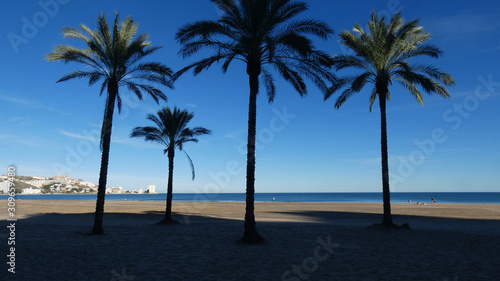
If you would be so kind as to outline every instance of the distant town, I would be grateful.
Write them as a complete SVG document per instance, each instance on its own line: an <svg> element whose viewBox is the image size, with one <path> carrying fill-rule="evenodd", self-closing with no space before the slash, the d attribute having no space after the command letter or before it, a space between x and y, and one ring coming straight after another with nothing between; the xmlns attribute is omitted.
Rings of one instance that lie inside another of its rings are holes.
<svg viewBox="0 0 500 281"><path fill-rule="evenodd" d="M66 175L55 175L51 177L27 176L15 176L14 182L17 194L74 194L97 193L98 186L90 182L70 177ZM106 193L111 194L131 194L135 193L137 194L148 193L152 194L156 193L156 185L148 185L143 191L142 187L138 190L126 190L121 187L114 187L106 188ZM7 194L9 189L8 175L2 175L0 178L0 194Z"/></svg>

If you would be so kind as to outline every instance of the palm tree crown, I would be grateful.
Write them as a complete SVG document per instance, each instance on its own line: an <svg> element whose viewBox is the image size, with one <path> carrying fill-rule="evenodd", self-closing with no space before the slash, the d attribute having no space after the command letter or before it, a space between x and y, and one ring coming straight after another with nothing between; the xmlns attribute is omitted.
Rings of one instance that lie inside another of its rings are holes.
<svg viewBox="0 0 500 281"><path fill-rule="evenodd" d="M168 107L158 110L157 115L149 114L146 118L155 123L156 126L137 127L132 130L131 137L141 137L148 141L155 142L161 144L165 147L164 154L167 154L171 150L178 149L185 152L192 169L192 179L195 179L195 174L194 167L190 158L187 153L183 149L183 145L188 142L198 142L197 136L207 134L211 134L211 130L201 127L188 128L188 124L194 116L193 114L185 110L181 110L176 107L175 106L173 111Z"/></svg>
<svg viewBox="0 0 500 281"><path fill-rule="evenodd" d="M387 24L384 17L380 17L373 11L368 26L368 33L358 24L354 25L353 33L344 30L340 35L341 43L353 50L356 55L338 55L333 58L333 62L338 70L351 67L361 70L362 74L346 76L339 79L325 95L325 100L338 90L345 88L336 100L335 107L339 108L347 99L355 93L360 92L367 83L373 84L370 97L369 107L371 111L374 102L378 96L381 115L381 154L384 214L382 224L388 226L394 226L391 216L387 140L386 101L390 99L389 87L395 81L414 96L419 103L423 105L423 101L419 87L429 94L436 93L446 98L450 96L444 85L454 85L454 79L448 74L431 65L410 63L410 59L420 56L429 56L437 59L443 52L434 45L425 43L430 40L430 34L423 31L422 27L418 26L419 21L415 20L405 23L400 13L394 15Z"/></svg>
<svg viewBox="0 0 500 281"><path fill-rule="evenodd" d="M151 47L147 34L142 34L135 37L138 26L129 16L120 24L118 12L111 31L104 14L97 18L97 30L92 30L84 24L79 25L81 30L71 27L65 27L62 31L65 38L81 39L87 47L83 49L67 45L58 45L53 52L46 55L48 61L76 62L84 66L85 70L76 71L62 77L57 82L65 81L76 78L87 78L90 86L102 80L100 95L107 89L106 102L100 140L100 147L102 151L100 174L94 225L92 234L103 234L102 227L106 186L113 115L115 106L121 111L121 98L119 92L120 87L125 86L142 101L142 93L147 93L158 103L159 99L166 100L165 93L150 84L160 84L172 88L171 82L166 79L172 77L172 71L162 64L154 62L138 62L143 58L159 49L161 47Z"/></svg>
<svg viewBox="0 0 500 281"><path fill-rule="evenodd" d="M157 115L149 114L147 119L153 122L157 126L138 127L134 128L130 137L141 137L148 141L159 143L165 147L164 154L167 154L169 163L168 168L168 179L165 217L160 223L170 224L171 223L179 223L172 219L173 178L174 161L175 151L176 148L184 152L188 159L192 170L192 178L194 181L195 175L194 166L190 157L183 149L183 144L189 142L198 142L197 136L205 134L211 134L211 131L202 127L189 128L187 126L193 117L193 114L185 110L182 111L175 107L173 111L168 107L158 110Z"/></svg>
<svg viewBox="0 0 500 281"><path fill-rule="evenodd" d="M436 58L442 55L442 51L434 45L425 42L431 39L430 34L423 31L422 27L418 25L420 20L415 20L405 23L400 13L393 16L387 24L384 17L380 17L373 11L368 26L368 33L358 24L354 25L353 32L343 30L339 36L342 40L340 42L354 51L356 55L336 55L333 59L337 70L350 67L362 70L362 74L343 77L337 81L331 91L325 95L325 99L329 98L333 93L341 88L347 87L336 100L335 107L339 108L351 95L360 91L368 82L374 85L370 98L370 111L377 95L385 95L385 98L390 99L389 85L396 81L413 95L419 103L423 105L423 99L417 85L429 94L436 93L444 97L450 97L449 92L443 85L454 85L454 80L451 76L430 65L420 64L410 64L407 60L419 56L428 56Z"/></svg>
<svg viewBox="0 0 500 281"><path fill-rule="evenodd" d="M303 77L310 79L324 92L328 91L327 82L335 81L335 76L327 70L331 65L331 57L325 53L315 49L313 43L306 35L313 35L326 40L333 32L326 23L312 19L294 20L292 19L308 9L307 5L303 2L293 2L289 0L211 0L223 13L222 17L216 21L212 20L204 20L184 25L176 34L176 38L182 45L180 53L185 59L203 48L213 49L213 54L189 65L182 69L174 75L174 79L192 68L195 75L208 68L214 63L222 62L222 71L226 72L232 61L237 60L244 62L249 79L250 92L249 99L247 155L245 232L242 242L259 243L265 240L256 231L254 209L256 110L256 98L259 91L259 77L262 75L269 102L273 102L276 92L274 81L270 70L266 67L270 66L292 85L301 96L307 94L307 87Z"/></svg>
<svg viewBox="0 0 500 281"><path fill-rule="evenodd" d="M155 62L139 63L140 60L158 50L160 46L152 47L148 39L149 35L144 33L135 37L138 26L129 16L120 24L119 16L117 12L111 31L104 14L98 16L97 25L97 30L92 30L84 24L80 24L80 30L73 27L66 27L62 29L64 38L71 38L83 41L87 47L83 49L67 45L59 45L55 47L54 51L46 56L49 61L61 60L65 63L76 62L83 65L89 70L73 72L62 77L56 82L61 82L76 78L87 78L90 86L102 80L100 95L107 89L111 96L107 96L105 115L106 116L109 102L116 100L119 113L121 109L121 98L118 90L121 86L125 86L141 100L143 99L143 93L147 93L158 103L159 99L166 100L166 94L147 82L160 84L172 88L171 80L166 79L172 76L172 70L160 63ZM101 149L103 136L101 133Z"/></svg>
<svg viewBox="0 0 500 281"><path fill-rule="evenodd" d="M190 56L205 47L214 50L214 54L184 68L175 75L177 77L193 67L195 75L208 68L215 62L222 62L222 71L226 72L231 62L236 59L244 62L247 66L246 70L248 74L260 75L262 73L269 100L273 101L276 91L273 78L269 70L263 66L272 65L286 81L290 82L300 95L307 94L307 88L302 76L309 78L323 91L329 90L324 80L334 81L335 77L327 70L331 63L330 56L323 52L314 49L313 42L305 36L310 34L326 40L333 32L326 23L312 19L296 20L292 22L292 18L308 9L307 4L288 0L241 0L237 3L232 0L211 0L215 5L225 13L218 21L209 20L199 21L183 26L178 32L176 38L183 45L180 53L184 58Z"/></svg>

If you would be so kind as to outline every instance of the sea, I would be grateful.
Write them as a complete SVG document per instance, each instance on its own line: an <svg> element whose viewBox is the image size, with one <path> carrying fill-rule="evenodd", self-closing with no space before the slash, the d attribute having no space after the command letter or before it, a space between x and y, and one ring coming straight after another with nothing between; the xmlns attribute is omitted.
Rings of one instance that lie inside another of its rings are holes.
<svg viewBox="0 0 500 281"><path fill-rule="evenodd" d="M431 203L433 197L436 203L462 203L485 204L500 204L500 192L392 192L391 197L391 203L408 203L410 199L412 203ZM345 202L368 203L379 203L383 202L381 191L380 193L255 193L255 202ZM245 193L205 193L201 194L189 193L173 193L173 201L205 201L222 202L245 202ZM30 195L16 194L14 199L31 200L96 200L96 194L52 194ZM106 200L115 201L125 200L130 201L166 201L166 194L162 193L156 194L106 194ZM7 199L9 195L0 195L0 199Z"/></svg>

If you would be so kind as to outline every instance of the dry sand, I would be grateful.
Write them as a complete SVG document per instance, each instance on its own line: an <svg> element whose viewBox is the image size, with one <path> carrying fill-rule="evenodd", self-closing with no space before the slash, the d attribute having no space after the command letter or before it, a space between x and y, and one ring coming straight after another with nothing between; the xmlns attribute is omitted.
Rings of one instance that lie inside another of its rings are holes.
<svg viewBox="0 0 500 281"><path fill-rule="evenodd" d="M154 225L163 217L165 202L117 201L106 201L104 223L105 236L87 235L92 226L95 201L63 201L19 200L16 206L16 274L10 274L4 265L5 273L0 274L0 280L275 280L496 280L500 277L500 204L472 204L391 204L396 224L409 223L412 229L388 230L370 226L381 221L382 204L367 203L256 203L257 228L267 241L264 245L250 246L237 243L243 232L244 203L224 202L173 202L175 217L182 225ZM2 256L7 260L6 228L0 233ZM8 226L6 212L0 212L0 218ZM6 200L1 200L0 205L7 206Z"/></svg>

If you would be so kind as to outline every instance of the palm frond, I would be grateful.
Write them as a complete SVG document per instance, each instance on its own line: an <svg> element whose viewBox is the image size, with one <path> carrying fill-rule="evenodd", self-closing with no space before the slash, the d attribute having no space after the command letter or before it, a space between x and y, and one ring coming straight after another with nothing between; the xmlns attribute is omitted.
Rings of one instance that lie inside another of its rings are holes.
<svg viewBox="0 0 500 281"><path fill-rule="evenodd" d="M183 150L182 150L185 154L187 158L190 165L190 166L192 173L192 180L196 179L195 178L195 170L193 162L189 155Z"/></svg>
<svg viewBox="0 0 500 281"><path fill-rule="evenodd" d="M287 21L293 18L301 13L306 11L308 8L307 4L303 2L290 2L290 0L284 1L273 1L271 9L271 15L274 15L271 18L273 25L270 26L272 27L276 25Z"/></svg>
<svg viewBox="0 0 500 281"><path fill-rule="evenodd" d="M298 35L303 33L307 34L311 34L315 35L324 40L328 39L334 31L324 22L319 21L311 19L307 19L305 20L300 20L292 22L288 24L284 27L285 32L289 34L296 34Z"/></svg>
<svg viewBox="0 0 500 281"><path fill-rule="evenodd" d="M147 115L147 119L153 122L156 126L136 127L131 133L130 137L139 137L143 138L147 141L151 141L161 144L165 147L164 152L165 154L170 148L174 149L177 148L183 151L183 144L190 142L198 142L196 136L200 136L206 134L211 134L211 130L201 127L188 128L188 124L194 116L193 114L185 110L181 110L175 106L173 110L169 107L165 107L158 111L156 115L152 114ZM186 154L191 165L194 181L194 166L189 155Z"/></svg>
<svg viewBox="0 0 500 281"><path fill-rule="evenodd" d="M187 24L180 28L176 34L175 38L179 43L184 44L197 37L204 38L210 38L211 36L224 35L229 36L230 29L219 22L215 21L207 20L202 21L198 21L190 24Z"/></svg>
<svg viewBox="0 0 500 281"><path fill-rule="evenodd" d="M268 97L268 102L271 103L274 101L274 98L276 94L276 88L271 73L266 70L267 69L262 69L263 76L264 80L263 79L264 83L267 93Z"/></svg>
<svg viewBox="0 0 500 281"><path fill-rule="evenodd" d="M70 38L80 40L86 43L87 44L91 41L90 38L79 30L73 27L66 27L62 28L62 33L64 38ZM81 25L85 28L87 28L85 25Z"/></svg>
<svg viewBox="0 0 500 281"><path fill-rule="evenodd" d="M121 98L119 94L117 94L116 99L118 112L120 115L122 107L122 102Z"/></svg>
<svg viewBox="0 0 500 281"><path fill-rule="evenodd" d="M307 94L307 88L304 82L304 81L297 71L294 70L290 68L285 64L281 62L275 61L274 65L277 69L283 78L291 84L298 93L302 96L306 94Z"/></svg>
<svg viewBox="0 0 500 281"><path fill-rule="evenodd" d="M308 57L311 54L315 52L314 45L312 40L307 38L305 35L296 33L286 33L281 36L277 38L275 43L280 47L278 47L281 52L285 52L294 53L300 55L303 59Z"/></svg>
<svg viewBox="0 0 500 281"><path fill-rule="evenodd" d="M337 70L344 69L342 68L352 67L365 70L370 70L370 68L368 64L367 66L367 62L357 57L350 55L336 55L332 58L333 64Z"/></svg>
<svg viewBox="0 0 500 281"><path fill-rule="evenodd" d="M419 87L429 94L436 93L444 97L449 97L449 92L443 85L454 85L454 80L452 76L431 65L411 64L408 60L422 55L437 58L442 55L442 51L434 45L426 43L430 38L430 34L425 32L419 24L419 19L405 22L399 12L387 21L373 10L366 33L359 24L354 25L353 32L346 31L340 32L341 43L353 50L356 56L338 55L333 57L333 63L337 69L350 68L356 68L364 71L361 75L344 77L334 84L325 95L325 99L329 98L333 93L341 89L346 88L337 99L336 105L337 109L341 105L353 94L360 91L368 82L373 84L369 102L370 110L378 94L383 94L390 101L390 94L389 87L393 80L399 82L419 103L423 104L422 98Z"/></svg>
<svg viewBox="0 0 500 281"><path fill-rule="evenodd" d="M212 132L212 131L207 129L203 127L196 127L192 129L192 132L193 136L198 136L208 134L209 136Z"/></svg>
<svg viewBox="0 0 500 281"><path fill-rule="evenodd" d="M349 77L341 77L336 80L336 81L332 83L332 85L328 90L328 91L324 93L324 99L325 101L331 97L334 93L341 89L348 84L350 80Z"/></svg>
<svg viewBox="0 0 500 281"><path fill-rule="evenodd" d="M78 78L88 78L89 80L89 85L91 81L93 85L96 81L102 77L102 74L98 72L94 71L76 71L69 74L65 75L58 80L57 83L62 82L73 79ZM100 76L98 77L95 76Z"/></svg>
<svg viewBox="0 0 500 281"><path fill-rule="evenodd" d="M75 78L84 78L89 79L89 87L102 79L104 80L100 90L101 95L111 83L119 86L124 85L142 99L140 92L144 91L150 94L155 101L166 98L165 94L154 86L143 84L147 82L164 85L172 89L172 80L168 79L173 75L172 70L160 63L138 63L142 59L161 47L151 47L147 34L136 35L138 25L128 16L121 24L117 12L111 30L103 13L97 17L97 28L95 32L85 25L80 25L81 31L72 27L63 28L64 37L82 40L88 47L83 49L67 45L57 45L53 52L46 55L47 61L61 60L66 63L77 62L94 70L87 71L77 71L61 77L58 82L65 81Z"/></svg>
<svg viewBox="0 0 500 281"><path fill-rule="evenodd" d="M371 93L369 101L369 112L373 111L372 110L373 105L375 100L377 96L377 92L376 87L373 87Z"/></svg>
<svg viewBox="0 0 500 281"><path fill-rule="evenodd" d="M173 81L189 70L193 70L195 76L215 63L222 62L222 73L226 72L232 61L238 60L250 65L255 73L262 74L270 103L274 98L276 91L270 72L262 70L265 64L269 64L302 95L307 94L307 88L303 78L311 79L324 93L328 88L327 83L335 80L335 76L328 72L332 63L330 58L315 50L313 41L306 36L311 35L326 40L334 31L324 22L312 19L294 19L301 13L308 9L307 3L301 1L279 0L248 1L212 0L214 4L222 10L223 14L218 21L208 20L198 21L187 24L180 28L176 34L176 39L182 46L179 55L183 57L191 56L204 48L214 51L210 56L189 65L180 70L173 75Z"/></svg>
<svg viewBox="0 0 500 281"><path fill-rule="evenodd" d="M352 89L353 88L348 88L343 91L337 99L335 103L335 108L340 108L345 102L345 101L355 93Z"/></svg>
<svg viewBox="0 0 500 281"><path fill-rule="evenodd" d="M166 147L170 146L169 145L169 140L162 137L162 133L159 129L155 127L148 126L146 127L137 127L133 129L130 135L131 138L144 138L145 141L155 142L165 146Z"/></svg>

